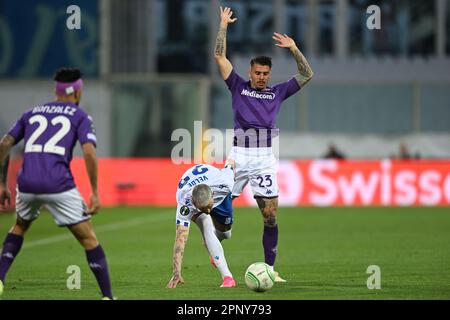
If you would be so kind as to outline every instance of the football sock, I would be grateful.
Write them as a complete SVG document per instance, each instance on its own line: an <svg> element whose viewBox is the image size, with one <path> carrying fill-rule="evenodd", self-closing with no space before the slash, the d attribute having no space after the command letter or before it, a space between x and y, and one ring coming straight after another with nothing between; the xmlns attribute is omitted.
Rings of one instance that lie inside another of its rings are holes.
<svg viewBox="0 0 450 320"><path fill-rule="evenodd" d="M269 266L273 266L274 265L277 252L278 232L278 226L276 225L277 226L273 227L264 226L263 241L262 239L264 249L265 261Z"/></svg>
<svg viewBox="0 0 450 320"><path fill-rule="evenodd" d="M219 240L219 241L223 241L222 240L231 238L231 230L229 230L225 232L220 231L216 229L214 230L216 235Z"/></svg>
<svg viewBox="0 0 450 320"><path fill-rule="evenodd" d="M8 233L4 241L3 245L3 249L0 258L0 279L4 284L5 282L6 275L10 267L21 248L23 243L23 236L17 235L10 233Z"/></svg>
<svg viewBox="0 0 450 320"><path fill-rule="evenodd" d="M229 269L224 255L224 251L222 246L214 231L216 231L210 216L205 214L201 214L196 220L197 224L201 230L209 255L213 258L214 262L222 277L223 278L228 277L226 276L233 277Z"/></svg>
<svg viewBox="0 0 450 320"><path fill-rule="evenodd" d="M90 250L86 250L86 255L89 266L96 278L99 286L101 290L103 297L108 297L113 300L113 298L110 279L107 262L104 252L101 246L99 245L95 248Z"/></svg>

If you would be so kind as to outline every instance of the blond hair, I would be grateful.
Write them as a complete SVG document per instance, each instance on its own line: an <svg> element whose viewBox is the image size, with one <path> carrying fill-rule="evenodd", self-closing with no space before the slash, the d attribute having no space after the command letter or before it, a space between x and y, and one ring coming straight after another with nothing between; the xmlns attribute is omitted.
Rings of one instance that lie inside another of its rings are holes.
<svg viewBox="0 0 450 320"><path fill-rule="evenodd" d="M199 208L203 208L208 206L213 196L211 188L208 185L204 184L200 184L196 186L195 186L192 192L192 200L196 207Z"/></svg>

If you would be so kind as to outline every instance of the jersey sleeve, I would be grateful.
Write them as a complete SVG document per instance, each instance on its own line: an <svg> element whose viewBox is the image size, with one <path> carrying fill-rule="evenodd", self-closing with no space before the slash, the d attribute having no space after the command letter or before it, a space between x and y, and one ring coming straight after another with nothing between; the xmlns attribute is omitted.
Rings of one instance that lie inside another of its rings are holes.
<svg viewBox="0 0 450 320"><path fill-rule="evenodd" d="M294 77L289 80L285 82L278 84L277 86L283 98L283 100L285 100L300 90L301 88L296 79Z"/></svg>
<svg viewBox="0 0 450 320"><path fill-rule="evenodd" d="M176 219L176 225L181 225L186 227L190 227L190 225L191 219L195 212L190 206L178 204L177 206Z"/></svg>
<svg viewBox="0 0 450 320"><path fill-rule="evenodd" d="M232 70L229 76L225 81L227 85L229 90L232 91L236 88L238 87L238 85L246 81L242 78L232 69Z"/></svg>
<svg viewBox="0 0 450 320"><path fill-rule="evenodd" d="M24 137L25 131L26 122L25 119L25 115L23 115L20 119L19 118L10 130L9 130L8 134L14 138L15 140L15 144L16 144L21 141Z"/></svg>
<svg viewBox="0 0 450 320"><path fill-rule="evenodd" d="M78 139L81 145L90 142L94 144L94 146L97 146L97 141L96 134L92 119L90 116L86 115L82 118L77 130Z"/></svg>

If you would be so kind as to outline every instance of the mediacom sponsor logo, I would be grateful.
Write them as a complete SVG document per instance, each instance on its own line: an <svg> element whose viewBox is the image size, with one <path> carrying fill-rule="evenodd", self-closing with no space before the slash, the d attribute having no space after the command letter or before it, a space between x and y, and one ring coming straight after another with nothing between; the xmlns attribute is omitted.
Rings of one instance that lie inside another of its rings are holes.
<svg viewBox="0 0 450 320"><path fill-rule="evenodd" d="M251 91L244 89L243 89L241 93L241 95L243 95L254 98L261 99L266 99L271 100L275 99L275 93L269 92L261 92Z"/></svg>

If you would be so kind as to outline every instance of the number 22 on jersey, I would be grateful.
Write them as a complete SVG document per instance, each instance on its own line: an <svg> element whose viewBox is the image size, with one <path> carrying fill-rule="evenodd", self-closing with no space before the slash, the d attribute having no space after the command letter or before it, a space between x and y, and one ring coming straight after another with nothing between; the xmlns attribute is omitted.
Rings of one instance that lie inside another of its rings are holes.
<svg viewBox="0 0 450 320"><path fill-rule="evenodd" d="M63 116L57 116L51 120L51 125L55 126L60 124L61 128L43 145L39 144L35 144L36 140L44 133L47 128L49 124L47 118L41 115L35 115L29 119L29 124L31 125L38 122L38 126L32 134L26 143L25 148L25 153L34 152L38 152L51 153L60 155L64 156L65 154L66 148L57 145L67 134L70 130L71 126L71 122L67 117Z"/></svg>

